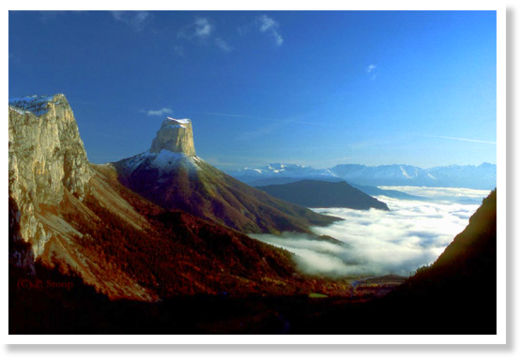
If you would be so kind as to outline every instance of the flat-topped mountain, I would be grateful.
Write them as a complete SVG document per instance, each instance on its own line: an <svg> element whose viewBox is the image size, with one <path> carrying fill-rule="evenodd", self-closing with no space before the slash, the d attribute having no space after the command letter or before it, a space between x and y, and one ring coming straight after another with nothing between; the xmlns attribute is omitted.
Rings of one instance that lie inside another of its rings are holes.
<svg viewBox="0 0 520 360"><path fill-rule="evenodd" d="M222 172L195 155L191 126L191 121L166 118L152 143L150 151L113 163L122 184L151 201L169 210L182 210L201 218L214 221L245 233L277 233L286 231L308 232L311 225L327 225L333 222L335 218L321 215L303 207L283 201L253 187L247 185Z"/></svg>
<svg viewBox="0 0 520 360"><path fill-rule="evenodd" d="M371 208L385 210L389 210L386 204L372 197L343 181L339 182L333 182L314 180L303 180L285 184L262 186L257 188L271 195L293 203L308 207L322 208L333 207L343 207L362 210L366 210Z"/></svg>
<svg viewBox="0 0 520 360"><path fill-rule="evenodd" d="M9 107L9 257L11 281L15 292L31 309L40 299L24 296L24 288L16 288L17 281L21 279L29 284L44 284L46 279L64 276L74 279L77 286L88 286L111 299L130 299L142 301L154 301L177 295L216 294L223 292L242 295L266 293L277 294L293 294L305 289L315 289L314 284L303 278L293 278L295 268L288 252L266 245L224 226L201 219L181 211L169 211L147 200L121 184L114 165L92 165L88 161L73 113L64 95L48 97L29 97L13 100ZM186 175L180 177L199 187L187 174L192 170L205 169L205 164L194 157L161 148L159 153L151 153L137 159L158 174L171 174L170 161L185 164L174 169ZM271 221L279 220L283 230L285 220L294 228L306 229L307 220L300 221L298 210L310 217L315 214L299 207L287 206L294 213L288 215L266 203L257 203L258 217L252 219L259 222L263 213ZM152 188L163 190L160 183L146 183ZM331 220L316 215L316 222ZM201 196L194 192L187 192L182 196ZM170 146L168 140L158 147ZM277 204L277 200L267 197L268 201Z"/></svg>
<svg viewBox="0 0 520 360"><path fill-rule="evenodd" d="M153 141L150 150L151 153L160 153L163 149L171 152L182 153L188 156L194 156L196 155L195 151L191 121L188 119L175 119L168 116L163 122L160 129L157 133L156 137Z"/></svg>

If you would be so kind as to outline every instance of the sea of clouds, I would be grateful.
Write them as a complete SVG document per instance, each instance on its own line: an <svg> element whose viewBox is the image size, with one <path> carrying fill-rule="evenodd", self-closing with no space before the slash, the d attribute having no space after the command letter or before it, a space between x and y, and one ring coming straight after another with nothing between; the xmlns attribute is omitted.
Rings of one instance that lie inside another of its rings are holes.
<svg viewBox="0 0 520 360"><path fill-rule="evenodd" d="M414 273L417 268L432 263L453 239L459 233L467 226L469 218L477 209L490 191L459 188L440 188L408 187L385 187L385 189L397 190L424 197L420 200L406 200L383 196L376 197L389 205L390 211L374 210L355 210L344 208L322 208L313 210L320 213L335 216L343 219L325 227L314 227L313 231L318 235L327 235L337 240L326 241L311 235L286 233L279 236L267 234L250 234L255 238L264 242L290 251L299 269L305 273L332 276L368 276L390 274L408 276Z"/></svg>

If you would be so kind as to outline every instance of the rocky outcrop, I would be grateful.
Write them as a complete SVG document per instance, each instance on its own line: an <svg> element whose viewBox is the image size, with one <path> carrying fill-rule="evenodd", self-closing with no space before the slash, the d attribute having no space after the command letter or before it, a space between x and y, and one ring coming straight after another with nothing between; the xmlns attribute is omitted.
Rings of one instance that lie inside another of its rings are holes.
<svg viewBox="0 0 520 360"><path fill-rule="evenodd" d="M111 299L129 299L143 301L154 301L180 295L217 294L224 289L227 293L244 294L269 292L274 294L294 293L306 288L314 292L314 284L303 279L293 279L294 266L289 254L282 250L271 247L225 227L182 212L171 212L145 199L121 184L113 164L96 165L89 164L70 105L62 94L49 97L33 96L11 100L9 110L9 256L11 289L19 295L18 299L34 299L37 304L46 293L56 300L56 290L53 286L66 283L72 278L77 286L87 285ZM152 179L143 179L148 187L155 187L158 196L169 198L170 194L160 194L163 189L179 192L188 201L205 207L212 198L217 207L221 197L212 187L220 187L203 161L195 156L191 127L186 121L167 119L159 132L153 147L156 152L149 151L131 163L132 168L148 168L162 180L178 173L180 178L172 177L170 181L186 181L187 188L163 188ZM22 284L38 284L38 289L19 287L18 279ZM273 213L273 209L259 209L257 221L261 221L262 212ZM279 211L274 214L283 222L287 218ZM202 182L196 179L199 173L206 177ZM208 199L201 198L200 185ZM30 301L30 310L36 305ZM51 288L46 288L49 278ZM25 313L26 309L15 313Z"/></svg>
<svg viewBox="0 0 520 360"><path fill-rule="evenodd" d="M119 266L113 266L100 249L97 242L113 230L106 226L106 216L102 216L102 210L107 209L108 214L115 214L122 227L144 231L147 221L138 214L89 163L74 115L65 96L60 94L53 96L33 96L11 99L9 105L9 239L10 255L9 262L14 272L38 278L38 265L80 277L82 282L93 286L99 291L113 298L131 298L143 300L157 299L152 291L145 289Z"/></svg>
<svg viewBox="0 0 520 360"><path fill-rule="evenodd" d="M19 214L20 236L30 242L35 256L40 256L50 235L37 214L48 206L58 206L64 198L64 193L68 192L78 199L83 199L86 193L88 184L93 173L89 164L73 113L65 96L60 94L50 97L36 96L12 99L9 106L9 196L17 205Z"/></svg>
<svg viewBox="0 0 520 360"><path fill-rule="evenodd" d="M152 143L150 151L152 153L159 153L163 150L178 153L182 153L188 156L196 156L193 138L193 134L191 121L188 119L175 119L168 116L163 122L161 127Z"/></svg>
<svg viewBox="0 0 520 360"><path fill-rule="evenodd" d="M285 231L309 232L312 225L327 225L338 219L316 213L304 207L288 203L241 182L215 168L195 155L193 143L193 134L190 119L178 120L167 117L163 122L161 127L152 143L150 151L113 163L121 183L147 199L168 210L181 210L201 218L219 223L245 233L279 233Z"/></svg>

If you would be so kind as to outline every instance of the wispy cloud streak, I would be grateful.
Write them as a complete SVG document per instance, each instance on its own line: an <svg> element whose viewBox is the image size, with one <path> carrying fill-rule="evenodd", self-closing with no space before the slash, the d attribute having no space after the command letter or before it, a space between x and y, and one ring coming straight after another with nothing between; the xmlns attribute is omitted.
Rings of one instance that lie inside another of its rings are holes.
<svg viewBox="0 0 520 360"><path fill-rule="evenodd" d="M365 70L368 75L370 79L371 80L375 80L377 75L377 65L375 64L369 64L366 68Z"/></svg>
<svg viewBox="0 0 520 360"><path fill-rule="evenodd" d="M221 50L225 52L229 52L232 51L232 47L223 39L219 37L215 39L215 45Z"/></svg>
<svg viewBox="0 0 520 360"><path fill-rule="evenodd" d="M219 36L216 36L216 27L212 21L205 17L197 17L192 23L185 26L178 31L177 38L183 40L197 43L207 45L213 44L218 49L224 52L230 52L234 49L225 39ZM177 43L174 47L175 53L180 56L184 56L184 47Z"/></svg>
<svg viewBox="0 0 520 360"><path fill-rule="evenodd" d="M149 116L161 116L173 113L173 110L170 108L165 107L157 110L147 110L146 113Z"/></svg>
<svg viewBox="0 0 520 360"><path fill-rule="evenodd" d="M259 31L263 33L268 33L274 40L276 45L279 46L283 45L284 39L279 31L279 23L272 18L265 15L263 15L258 18Z"/></svg>
<svg viewBox="0 0 520 360"><path fill-rule="evenodd" d="M214 25L210 23L209 19L200 17L197 18L191 23L181 28L177 34L177 37L183 39L204 39L209 38L214 31Z"/></svg>
<svg viewBox="0 0 520 360"><path fill-rule="evenodd" d="M490 141L477 139L465 138L461 137L441 136L433 136L436 138L465 142L479 143L486 144L496 145L496 142L494 141Z"/></svg>
<svg viewBox="0 0 520 360"><path fill-rule="evenodd" d="M112 16L116 21L124 23L132 28L133 30L138 32L143 30L147 22L150 20L151 16L149 12L143 11L111 11Z"/></svg>
<svg viewBox="0 0 520 360"><path fill-rule="evenodd" d="M224 117L241 118L256 119L260 119L260 117L242 114L225 113L217 112L204 112L204 114L215 116Z"/></svg>
<svg viewBox="0 0 520 360"><path fill-rule="evenodd" d="M213 31L213 27L209 22L207 18L198 18L195 20L194 27L194 35L198 37L205 37L209 36L212 32Z"/></svg>

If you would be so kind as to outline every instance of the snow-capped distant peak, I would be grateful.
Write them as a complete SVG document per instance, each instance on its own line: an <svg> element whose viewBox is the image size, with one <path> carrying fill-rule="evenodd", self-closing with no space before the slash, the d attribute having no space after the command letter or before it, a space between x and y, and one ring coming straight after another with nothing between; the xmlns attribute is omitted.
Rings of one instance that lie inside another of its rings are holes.
<svg viewBox="0 0 520 360"><path fill-rule="evenodd" d="M409 179L413 178L412 177L412 176L409 175L403 167L404 166L400 166L400 169L403 176Z"/></svg>

